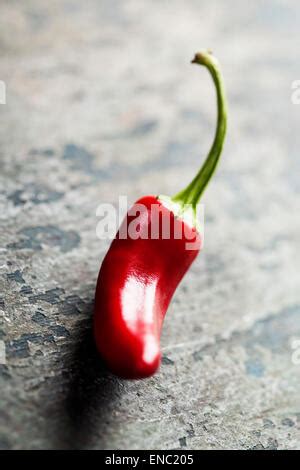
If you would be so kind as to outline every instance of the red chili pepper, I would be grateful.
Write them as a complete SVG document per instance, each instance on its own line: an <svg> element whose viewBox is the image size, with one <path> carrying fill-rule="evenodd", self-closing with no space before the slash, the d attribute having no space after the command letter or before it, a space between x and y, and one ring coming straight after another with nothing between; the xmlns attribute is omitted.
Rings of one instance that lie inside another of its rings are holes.
<svg viewBox="0 0 300 470"><path fill-rule="evenodd" d="M168 306L179 283L200 250L202 238L196 219L196 206L215 169L221 153L225 136L227 119L225 93L220 69L217 61L208 50L196 54L193 62L207 67L213 79L216 88L218 112L216 134L210 151L201 169L186 189L171 198L164 196L145 196L136 202L126 216L104 259L99 273L96 291L94 323L94 332L97 347L110 370L117 375L124 378L136 379L148 377L158 369L161 357L160 346L160 337L162 325ZM141 204L145 208L136 227L140 235L133 239L130 231L131 223L135 222ZM163 228L165 220L170 222L170 233L167 239ZM157 230L156 237L150 235Z"/></svg>

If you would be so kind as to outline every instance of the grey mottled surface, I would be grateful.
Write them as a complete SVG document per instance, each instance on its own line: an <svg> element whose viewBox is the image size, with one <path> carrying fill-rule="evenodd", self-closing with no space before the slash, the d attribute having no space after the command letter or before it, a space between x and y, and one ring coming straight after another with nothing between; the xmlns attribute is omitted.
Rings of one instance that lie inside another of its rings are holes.
<svg viewBox="0 0 300 470"><path fill-rule="evenodd" d="M0 10L0 77L7 85L7 105L0 105L0 225L0 343L2 354L0 369L0 447L17 449L66 448L92 448L295 449L300 447L300 357L291 342L300 338L299 141L300 106L291 105L291 82L300 78L299 47L300 10L297 1L168 1L68 0L47 2L2 0ZM100 202L117 202L119 194L127 194L131 202L145 193L174 193L193 176L212 139L215 115L214 93L206 71L188 64L195 51L202 47L212 47L222 63L229 97L230 121L228 138L220 168L205 195L206 224L204 249L176 293L167 316L162 339L164 358L159 375L142 382L119 381L104 371L93 348L90 331L94 290L98 268L109 243L96 239L96 208Z"/></svg>

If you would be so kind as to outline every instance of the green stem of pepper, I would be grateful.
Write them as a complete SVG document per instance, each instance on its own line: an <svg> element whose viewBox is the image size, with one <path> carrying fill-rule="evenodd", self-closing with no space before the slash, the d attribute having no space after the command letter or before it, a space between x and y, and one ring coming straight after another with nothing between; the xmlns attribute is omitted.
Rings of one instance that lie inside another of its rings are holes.
<svg viewBox="0 0 300 470"><path fill-rule="evenodd" d="M227 124L227 108L224 85L222 75L219 64L217 60L210 51L203 51L196 54L192 62L206 67L210 73L215 85L217 100L217 125L214 140L208 155L205 161L196 176L186 188L171 198L173 202L180 204L183 208L187 204L191 205L195 212L197 204L213 174L215 170L221 154L225 137Z"/></svg>

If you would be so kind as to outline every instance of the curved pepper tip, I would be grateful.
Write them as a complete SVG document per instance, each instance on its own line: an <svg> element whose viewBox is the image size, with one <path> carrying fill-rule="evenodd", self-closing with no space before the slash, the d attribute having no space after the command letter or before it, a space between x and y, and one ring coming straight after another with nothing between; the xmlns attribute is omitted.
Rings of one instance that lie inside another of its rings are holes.
<svg viewBox="0 0 300 470"><path fill-rule="evenodd" d="M150 377L156 373L159 368L161 360L161 354L159 350L152 358L147 360L144 356L144 354L141 356L137 355L133 358L128 358L124 360L123 364L119 361L116 363L112 363L108 362L107 364L112 372L114 374L118 377L125 379L129 379L133 380L142 379Z"/></svg>
<svg viewBox="0 0 300 470"><path fill-rule="evenodd" d="M139 337L135 335L127 337L126 341L115 341L111 339L109 348L106 339L101 333L102 329L96 326L94 331L97 348L101 355L108 369L116 376L123 379L142 379L147 378L155 374L159 368L161 361L161 355L159 338L151 333Z"/></svg>

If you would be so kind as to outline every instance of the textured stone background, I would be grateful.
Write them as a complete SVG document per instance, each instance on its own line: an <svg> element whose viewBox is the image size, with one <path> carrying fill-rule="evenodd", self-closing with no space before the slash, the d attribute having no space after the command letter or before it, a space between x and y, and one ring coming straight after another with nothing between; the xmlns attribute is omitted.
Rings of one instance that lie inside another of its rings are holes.
<svg viewBox="0 0 300 470"><path fill-rule="evenodd" d="M250 2L205 0L127 0L68 0L47 2L2 0L0 10L0 77L7 85L7 105L0 105L0 209L0 360L0 447L17 449L66 448L91 448L294 449L300 447L300 356L290 343L300 338L299 141L300 106L291 104L291 81L300 79L299 46L300 9L297 0L254 0ZM215 118L214 92L206 70L188 64L195 51L202 47L211 47L223 64L230 107L229 133L221 165L204 198L206 215L205 248L178 289L167 316L162 339L164 358L159 375L142 382L119 381L104 370L94 350L90 331L96 274L109 242L96 239L96 208L100 202L117 202L119 194L127 194L131 202L145 193L174 193L193 176L212 140Z"/></svg>

